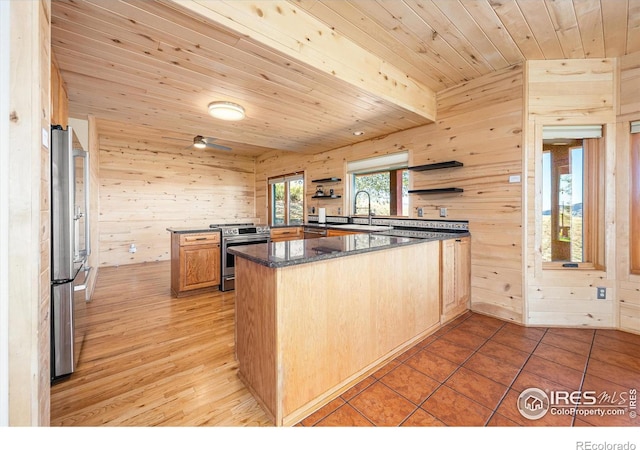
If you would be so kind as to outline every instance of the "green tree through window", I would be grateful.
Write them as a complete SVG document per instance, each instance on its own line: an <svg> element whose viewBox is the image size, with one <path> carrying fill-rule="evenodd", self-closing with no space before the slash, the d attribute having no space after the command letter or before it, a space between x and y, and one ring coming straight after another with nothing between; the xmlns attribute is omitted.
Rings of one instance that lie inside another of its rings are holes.
<svg viewBox="0 0 640 450"><path fill-rule="evenodd" d="M374 214L383 216L398 215L406 215L408 204L408 191L409 175L406 169L399 170L390 170L366 174L354 174L354 194L361 190L368 192L371 198L371 209ZM366 196L362 195L357 198L356 214L366 214L368 205Z"/></svg>
<svg viewBox="0 0 640 450"><path fill-rule="evenodd" d="M304 215L304 181L301 174L293 174L269 179L270 193L270 221L271 225L298 225L303 223Z"/></svg>

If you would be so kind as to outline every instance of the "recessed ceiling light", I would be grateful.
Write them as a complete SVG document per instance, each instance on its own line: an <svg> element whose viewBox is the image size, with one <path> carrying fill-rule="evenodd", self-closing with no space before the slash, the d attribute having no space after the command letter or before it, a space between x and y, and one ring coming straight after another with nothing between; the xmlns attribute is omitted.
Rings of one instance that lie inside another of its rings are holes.
<svg viewBox="0 0 640 450"><path fill-rule="evenodd" d="M364 133L364 131L354 131L353 134L355 136L362 136Z"/></svg>
<svg viewBox="0 0 640 450"><path fill-rule="evenodd" d="M235 103L222 101L218 101L208 104L208 111L211 116L223 120L234 121L241 120L245 118L245 111L243 107Z"/></svg>

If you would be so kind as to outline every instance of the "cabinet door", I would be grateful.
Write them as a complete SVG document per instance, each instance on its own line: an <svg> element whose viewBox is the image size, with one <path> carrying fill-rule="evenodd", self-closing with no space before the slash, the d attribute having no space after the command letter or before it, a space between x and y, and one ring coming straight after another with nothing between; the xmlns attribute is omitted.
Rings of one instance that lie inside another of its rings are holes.
<svg viewBox="0 0 640 450"><path fill-rule="evenodd" d="M455 281L456 270L455 257L455 244L454 240L443 240L441 243L441 311L444 323L455 308L456 304Z"/></svg>
<svg viewBox="0 0 640 450"><path fill-rule="evenodd" d="M456 306L462 309L469 309L470 291L470 238L468 237L455 240L455 269L456 273L455 288Z"/></svg>
<svg viewBox="0 0 640 450"><path fill-rule="evenodd" d="M443 323L452 319L468 309L469 309L470 291L470 237L465 237L461 238L445 240L441 241L441 322Z"/></svg>
<svg viewBox="0 0 640 450"><path fill-rule="evenodd" d="M203 245L182 246L180 249L181 273L181 290L189 290L212 286L220 284L221 269L220 252L220 244L207 244Z"/></svg>

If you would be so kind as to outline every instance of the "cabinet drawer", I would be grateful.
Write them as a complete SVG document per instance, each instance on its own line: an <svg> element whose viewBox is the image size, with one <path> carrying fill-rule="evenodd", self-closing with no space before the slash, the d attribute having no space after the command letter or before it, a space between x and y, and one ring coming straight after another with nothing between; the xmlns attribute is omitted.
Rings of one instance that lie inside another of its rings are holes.
<svg viewBox="0 0 640 450"><path fill-rule="evenodd" d="M271 237L292 236L299 235L300 233L300 229L298 228L284 228L280 229L272 229L271 232Z"/></svg>
<svg viewBox="0 0 640 450"><path fill-rule="evenodd" d="M302 227L288 227L284 228L271 229L271 240L274 242L289 240L302 239Z"/></svg>
<svg viewBox="0 0 640 450"><path fill-rule="evenodd" d="M189 233L180 235L180 246L191 245L199 245L213 243L220 243L220 232L213 232L211 233Z"/></svg>

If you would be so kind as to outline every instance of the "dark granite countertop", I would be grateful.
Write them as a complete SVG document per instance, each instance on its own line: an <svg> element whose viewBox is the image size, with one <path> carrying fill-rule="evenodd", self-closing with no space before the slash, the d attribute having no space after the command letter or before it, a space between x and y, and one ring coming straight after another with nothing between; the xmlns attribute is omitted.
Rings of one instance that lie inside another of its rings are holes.
<svg viewBox="0 0 640 450"><path fill-rule="evenodd" d="M221 230L218 228L211 228L207 226L208 227L196 228L192 227L188 228L166 228L167 231L174 233L180 234L195 233L214 232L218 232Z"/></svg>
<svg viewBox="0 0 640 450"><path fill-rule="evenodd" d="M417 244L427 241L439 240L442 238L432 238L426 239L385 235L378 233L362 233L342 236L275 242L234 247L228 250L232 254L271 268L278 268L336 258L351 255Z"/></svg>

